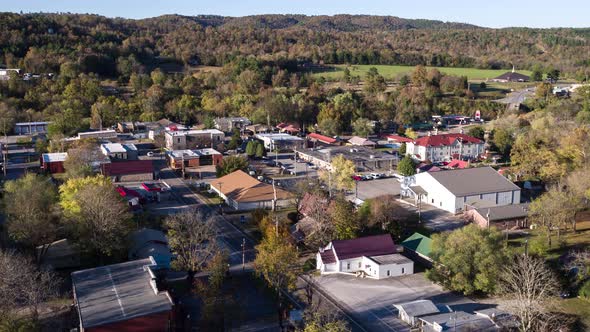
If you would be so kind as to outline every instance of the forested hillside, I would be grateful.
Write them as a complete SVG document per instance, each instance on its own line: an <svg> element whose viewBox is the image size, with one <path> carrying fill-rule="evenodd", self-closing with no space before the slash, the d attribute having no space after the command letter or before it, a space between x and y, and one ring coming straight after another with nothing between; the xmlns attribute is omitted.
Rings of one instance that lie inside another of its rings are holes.
<svg viewBox="0 0 590 332"><path fill-rule="evenodd" d="M85 72L93 72L106 76L118 76L121 72L120 64L130 58L137 65L151 64L159 56L184 64L224 65L239 55L254 56L258 59L324 63L429 65L436 66L492 68L509 68L513 62L519 69L531 69L538 64L545 68L556 67L565 73L582 75L582 71L590 64L590 29L527 29L523 28L495 29L482 28L466 24L424 20L410 20L387 16L364 16L342 15L332 16L266 15L235 18L215 16L202 16L192 17L171 15L141 20L102 17L95 15L53 14L24 14L2 13L0 17L0 62L9 67L21 67L30 72L57 71L62 62L73 61L81 64Z"/></svg>

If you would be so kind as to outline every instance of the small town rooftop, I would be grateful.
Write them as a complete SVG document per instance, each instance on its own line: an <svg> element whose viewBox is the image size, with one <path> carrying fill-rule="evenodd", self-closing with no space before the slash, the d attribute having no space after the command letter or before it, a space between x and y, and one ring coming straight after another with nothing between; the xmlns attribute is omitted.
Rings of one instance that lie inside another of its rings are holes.
<svg viewBox="0 0 590 332"><path fill-rule="evenodd" d="M72 281L74 289L74 297L79 309L81 323L83 328L95 327L171 310L173 303L167 292L158 292L155 286L155 277L149 266L155 266L155 261L150 258L79 271L72 273Z"/></svg>

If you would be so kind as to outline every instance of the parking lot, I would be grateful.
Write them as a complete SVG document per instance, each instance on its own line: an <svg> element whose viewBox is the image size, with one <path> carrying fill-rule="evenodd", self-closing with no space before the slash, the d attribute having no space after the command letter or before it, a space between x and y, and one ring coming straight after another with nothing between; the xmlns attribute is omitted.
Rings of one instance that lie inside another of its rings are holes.
<svg viewBox="0 0 590 332"><path fill-rule="evenodd" d="M392 177L387 178L377 179L356 182L357 198L363 200L369 199L385 195L394 195L396 196L400 194L400 183L397 178Z"/></svg>
<svg viewBox="0 0 590 332"><path fill-rule="evenodd" d="M337 274L314 277L315 283L350 311L357 321L369 331L392 331L401 332L410 331L410 327L397 318L398 312L392 305L422 299L428 299L439 305L448 305L455 310L474 311L481 305L466 298L444 290L439 286L427 280L422 272L416 274L380 280L358 278L353 276Z"/></svg>

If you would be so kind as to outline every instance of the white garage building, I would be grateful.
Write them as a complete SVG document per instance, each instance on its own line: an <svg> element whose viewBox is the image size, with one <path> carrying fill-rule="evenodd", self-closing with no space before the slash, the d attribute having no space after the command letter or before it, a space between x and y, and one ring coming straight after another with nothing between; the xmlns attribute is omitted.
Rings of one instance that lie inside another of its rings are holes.
<svg viewBox="0 0 590 332"><path fill-rule="evenodd" d="M323 274L340 273L362 275L370 278L379 279L404 275L413 274L413 261L399 254L403 249L403 247L394 245L394 242L389 234L372 236L348 240L334 240L325 247L320 249L316 256L317 268Z"/></svg>
<svg viewBox="0 0 590 332"><path fill-rule="evenodd" d="M452 213L457 213L463 211L466 205L481 207L488 207L520 204L520 188L490 167L473 168L421 173L406 178L405 182L402 186L402 193L406 196L414 197L417 202L428 204Z"/></svg>

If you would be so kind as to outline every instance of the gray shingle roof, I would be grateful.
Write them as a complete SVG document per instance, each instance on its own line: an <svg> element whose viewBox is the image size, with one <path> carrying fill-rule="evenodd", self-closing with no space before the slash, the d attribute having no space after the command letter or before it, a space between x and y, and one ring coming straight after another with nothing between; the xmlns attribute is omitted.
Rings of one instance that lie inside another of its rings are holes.
<svg viewBox="0 0 590 332"><path fill-rule="evenodd" d="M166 292L155 293L150 283L153 276L143 267L155 264L150 258L79 271L72 273L72 279L76 299L80 314L81 324L85 328L100 326L120 321L125 321L130 319L168 311L172 309L172 301Z"/></svg>
<svg viewBox="0 0 590 332"><path fill-rule="evenodd" d="M528 216L528 209L529 203L523 204L509 205L503 206L499 206L487 208L476 208L477 213L483 217L486 217L489 212L489 217L490 221L498 221L514 219L519 218L523 218Z"/></svg>
<svg viewBox="0 0 590 332"><path fill-rule="evenodd" d="M501 175L491 167L480 167L474 168L452 170L429 173L431 176L457 197L479 194L501 192L520 190L520 188L510 181Z"/></svg>
<svg viewBox="0 0 590 332"><path fill-rule="evenodd" d="M394 305L397 309L405 311L407 315L411 317L415 317L432 314L439 313L440 311L432 301L428 300L419 300L415 301Z"/></svg>

